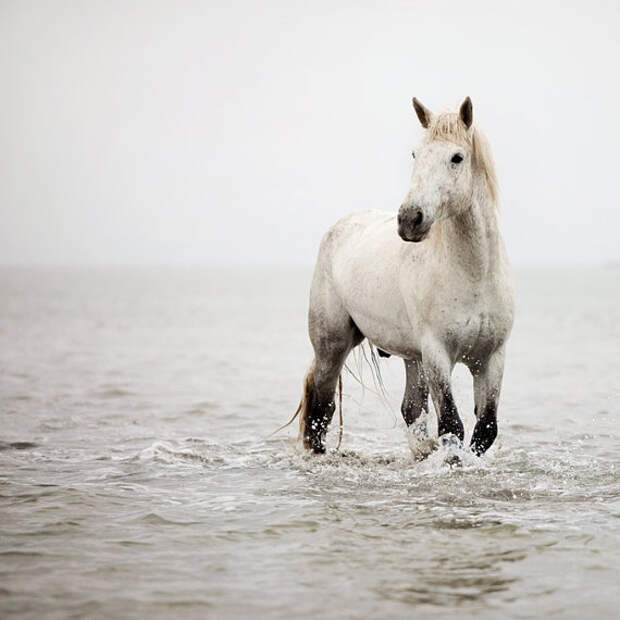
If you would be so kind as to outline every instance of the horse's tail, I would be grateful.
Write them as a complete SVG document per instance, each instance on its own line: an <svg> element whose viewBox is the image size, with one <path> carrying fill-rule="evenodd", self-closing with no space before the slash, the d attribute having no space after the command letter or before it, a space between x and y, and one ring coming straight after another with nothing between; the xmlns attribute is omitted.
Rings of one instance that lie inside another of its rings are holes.
<svg viewBox="0 0 620 620"><path fill-rule="evenodd" d="M292 424L295 419L299 416L299 427L298 442L301 441L307 447L309 433L307 433L307 426L309 422L312 397L314 389L314 365L312 365L306 374L304 379L302 396L297 409L289 421L276 430L273 434L277 433ZM339 430L337 450L341 447L343 428L342 399L342 375L339 375L338 383L339 409Z"/></svg>
<svg viewBox="0 0 620 620"><path fill-rule="evenodd" d="M310 394L314 384L313 377L313 366L308 371L304 379L304 387L301 399L297 408L291 419L273 432L270 436L272 436L291 425L296 418L300 415L299 428L299 434L298 439L303 439L305 432L308 415Z"/></svg>
<svg viewBox="0 0 620 620"><path fill-rule="evenodd" d="M299 428L298 441L305 442L308 435L307 430L307 426L309 421L311 402L311 397L314 387L314 363L308 371L304 379L302 396L300 402L296 415L299 414Z"/></svg>

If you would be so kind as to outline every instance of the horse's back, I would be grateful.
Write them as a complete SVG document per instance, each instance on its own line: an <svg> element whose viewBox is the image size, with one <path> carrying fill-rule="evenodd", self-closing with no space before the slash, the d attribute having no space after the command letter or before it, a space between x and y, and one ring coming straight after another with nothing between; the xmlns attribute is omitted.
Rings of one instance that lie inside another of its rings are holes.
<svg viewBox="0 0 620 620"><path fill-rule="evenodd" d="M332 260L336 258L338 253L346 252L351 245L356 243L371 230L395 223L391 227L392 232L396 235L396 213L377 210L366 210L352 213L340 219L328 229L322 239L319 252L319 260L328 257Z"/></svg>
<svg viewBox="0 0 620 620"><path fill-rule="evenodd" d="M396 213L376 210L367 210L352 213L338 220L325 234L321 242L317 264L335 284L340 289L338 282L345 278L349 281L364 272L364 277L367 278L370 264L369 258L374 255L375 263L379 262L384 263L397 254L399 242L396 231Z"/></svg>

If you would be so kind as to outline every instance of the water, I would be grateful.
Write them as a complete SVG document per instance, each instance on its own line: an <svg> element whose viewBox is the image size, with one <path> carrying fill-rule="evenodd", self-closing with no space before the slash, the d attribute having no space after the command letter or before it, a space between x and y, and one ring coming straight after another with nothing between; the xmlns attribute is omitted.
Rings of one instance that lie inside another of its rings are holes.
<svg viewBox="0 0 620 620"><path fill-rule="evenodd" d="M340 454L335 452L336 432L330 433L328 455L311 458L295 450L293 427L271 438L267 436L297 408L303 374L312 356L304 327L309 271L173 269L1 269L0 277L0 617L242 618L251 617L395 618L417 613L425 617L521 618L554 614L564 618L615 617L620 593L620 459L618 437L620 382L620 269L611 267L579 270L531 270L517 273L518 316L509 349L497 443L482 460L462 454L463 466L450 468L441 452L422 463L413 462L398 409L403 383L402 362L394 359L380 362L390 398L387 404L344 376L344 438ZM473 427L471 382L463 368L455 373L455 391L468 435ZM372 388L368 368L363 379Z"/></svg>

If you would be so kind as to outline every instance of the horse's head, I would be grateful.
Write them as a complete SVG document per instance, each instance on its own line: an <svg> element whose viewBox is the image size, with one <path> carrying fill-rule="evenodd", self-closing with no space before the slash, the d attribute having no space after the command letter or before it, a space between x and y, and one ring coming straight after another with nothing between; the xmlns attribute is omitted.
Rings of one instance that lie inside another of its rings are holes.
<svg viewBox="0 0 620 620"><path fill-rule="evenodd" d="M463 211L471 204L473 189L473 113L471 100L467 96L457 113L445 113L435 116L414 97L413 105L422 126L427 130L423 139L413 152L414 166L410 188L398 214L398 233L404 241L421 242L428 234L433 224L437 220L449 217Z"/></svg>

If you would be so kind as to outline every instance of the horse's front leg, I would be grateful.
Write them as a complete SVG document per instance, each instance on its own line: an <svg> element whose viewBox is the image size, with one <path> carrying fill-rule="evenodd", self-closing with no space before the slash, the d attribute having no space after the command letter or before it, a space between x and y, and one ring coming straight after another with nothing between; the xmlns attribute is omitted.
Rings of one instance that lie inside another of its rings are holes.
<svg viewBox="0 0 620 620"><path fill-rule="evenodd" d="M450 383L453 366L447 354L439 347L429 347L423 353L423 362L424 373L429 384L431 395L438 421L438 436L453 434L462 442L464 437L464 428L459 416L452 393Z"/></svg>
<svg viewBox="0 0 620 620"><path fill-rule="evenodd" d="M497 420L497 411L503 374L505 354L504 347L494 352L482 367L473 369L475 412L477 420L472 436L470 445L472 450L480 457L493 443L498 433Z"/></svg>
<svg viewBox="0 0 620 620"><path fill-rule="evenodd" d="M416 460L422 460L430 455L435 447L436 441L429 437L426 422L426 415L428 408L429 387L425 378L421 360L404 360L406 371L406 386L401 407L401 412L409 430L410 442L410 447Z"/></svg>

